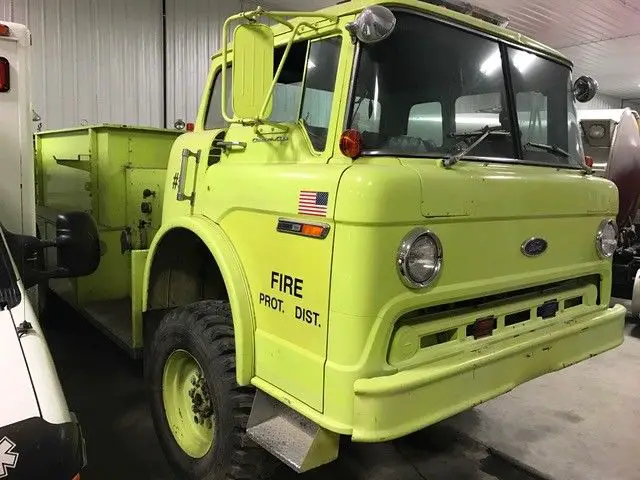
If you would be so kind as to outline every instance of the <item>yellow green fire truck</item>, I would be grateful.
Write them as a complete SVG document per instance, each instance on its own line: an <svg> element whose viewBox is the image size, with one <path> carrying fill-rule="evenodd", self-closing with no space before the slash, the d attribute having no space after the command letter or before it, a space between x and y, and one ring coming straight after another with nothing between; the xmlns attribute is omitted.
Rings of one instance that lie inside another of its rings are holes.
<svg viewBox="0 0 640 480"><path fill-rule="evenodd" d="M616 245L617 190L613 182L593 176L585 163L575 106L594 97L598 85L589 77L572 78L572 64L559 53L506 28L499 17L457 2L350 1L313 13L256 10L231 16L224 25L221 51L214 55L193 131L102 125L36 134L39 231L46 238L61 208L89 211L99 226L102 258L97 272L85 278L50 281L50 289L71 303L133 356L143 358L150 405L157 433L168 460L183 477L198 479L260 479L274 455L300 473L336 459L340 435L358 442L379 442L404 436L501 394L529 380L614 348L623 341L624 307L610 307L611 257Z"/></svg>

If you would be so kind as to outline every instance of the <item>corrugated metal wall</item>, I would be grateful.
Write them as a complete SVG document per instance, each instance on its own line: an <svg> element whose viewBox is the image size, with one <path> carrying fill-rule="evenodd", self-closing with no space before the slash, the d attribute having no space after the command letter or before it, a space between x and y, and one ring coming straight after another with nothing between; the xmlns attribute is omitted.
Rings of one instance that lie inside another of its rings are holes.
<svg viewBox="0 0 640 480"><path fill-rule="evenodd" d="M598 94L596 97L589 102L582 104L578 103L576 107L580 110L591 109L610 109L608 108L616 109L621 108L622 99L611 96L602 94Z"/></svg>
<svg viewBox="0 0 640 480"><path fill-rule="evenodd" d="M175 120L180 118L187 122L195 120L203 87L206 80L210 57L219 47L222 27L226 18L243 7L240 0L221 1L217 0L166 0L167 22L167 91L168 95L167 114L168 126L172 126Z"/></svg>
<svg viewBox="0 0 640 480"><path fill-rule="evenodd" d="M34 49L32 57L33 89L33 103L47 129L79 125L85 123L109 122L160 125L162 116L162 46L161 0L0 0L0 13L4 19L27 24L32 32Z"/></svg>
<svg viewBox="0 0 640 480"><path fill-rule="evenodd" d="M0 18L28 24L33 33L33 102L47 129L102 122L163 126L164 120L162 37L162 0L0 0ZM167 71L167 122L170 127L178 117L188 122L195 119L211 56L219 47L222 21L233 12L254 7L255 0L166 0ZM601 95L579 108L620 108L620 99Z"/></svg>

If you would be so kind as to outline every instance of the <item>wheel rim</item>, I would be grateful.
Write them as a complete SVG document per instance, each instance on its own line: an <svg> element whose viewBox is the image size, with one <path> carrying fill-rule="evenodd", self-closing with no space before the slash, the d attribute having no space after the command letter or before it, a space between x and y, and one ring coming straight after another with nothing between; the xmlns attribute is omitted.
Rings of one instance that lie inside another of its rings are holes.
<svg viewBox="0 0 640 480"><path fill-rule="evenodd" d="M167 359L164 367L162 387L164 408L169 427L177 443L184 452L194 458L202 458L209 450L213 444L215 433L215 421L213 413L213 406L207 383L204 378L201 366L195 358L185 350L175 350Z"/></svg>

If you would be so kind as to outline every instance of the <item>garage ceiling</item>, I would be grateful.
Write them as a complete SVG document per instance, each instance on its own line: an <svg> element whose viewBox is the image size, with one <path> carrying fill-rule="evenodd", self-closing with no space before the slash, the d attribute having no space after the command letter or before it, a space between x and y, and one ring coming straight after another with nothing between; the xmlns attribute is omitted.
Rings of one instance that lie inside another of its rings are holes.
<svg viewBox="0 0 640 480"><path fill-rule="evenodd" d="M577 74L589 74L597 79L603 93L626 99L640 97L640 62L637 57L640 52L640 0L474 0L470 2L510 18L510 28L532 37L559 50L574 61ZM335 0L273 0L283 8L312 10L337 3Z"/></svg>

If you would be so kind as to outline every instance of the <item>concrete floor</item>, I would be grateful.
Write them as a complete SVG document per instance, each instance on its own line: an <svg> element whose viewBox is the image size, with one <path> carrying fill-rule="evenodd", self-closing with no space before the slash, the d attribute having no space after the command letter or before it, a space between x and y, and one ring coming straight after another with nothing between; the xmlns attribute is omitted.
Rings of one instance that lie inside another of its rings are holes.
<svg viewBox="0 0 640 480"><path fill-rule="evenodd" d="M276 480L341 480L531 480L542 477L533 473L529 467L516 467L520 461L544 472L554 471L559 479L639 480L640 476L640 455L628 457L627 452L640 454L637 439L640 398L638 375L640 371L640 341L630 335L624 349L600 360L592 359L584 372L577 366L549 378L539 391L533 386L524 386L509 395L399 441L381 444L354 445L344 441L339 461L300 477L284 467L276 476ZM120 350L96 330L67 309L61 309L54 318L45 318L43 323L70 407L76 412L82 424L87 444L89 463L82 480L168 480L176 478L169 469L158 446L143 391L141 363L132 361ZM625 461L623 469L634 468L638 475L630 477L621 469L614 475L591 475L574 476L586 470L574 466L576 462L583 463L594 457L608 457L611 463ZM619 424L608 432L608 421L615 418ZM620 411L620 397L631 410ZM624 420L635 414L635 423L624 424ZM580 410L587 399L592 399L586 411ZM480 442L503 451L494 452ZM598 382L593 382L590 374L599 376Z"/></svg>
<svg viewBox="0 0 640 480"><path fill-rule="evenodd" d="M625 342L620 347L558 372L536 379L504 395L449 420L446 424L507 457L551 478L566 480L640 480L640 323L627 321Z"/></svg>

